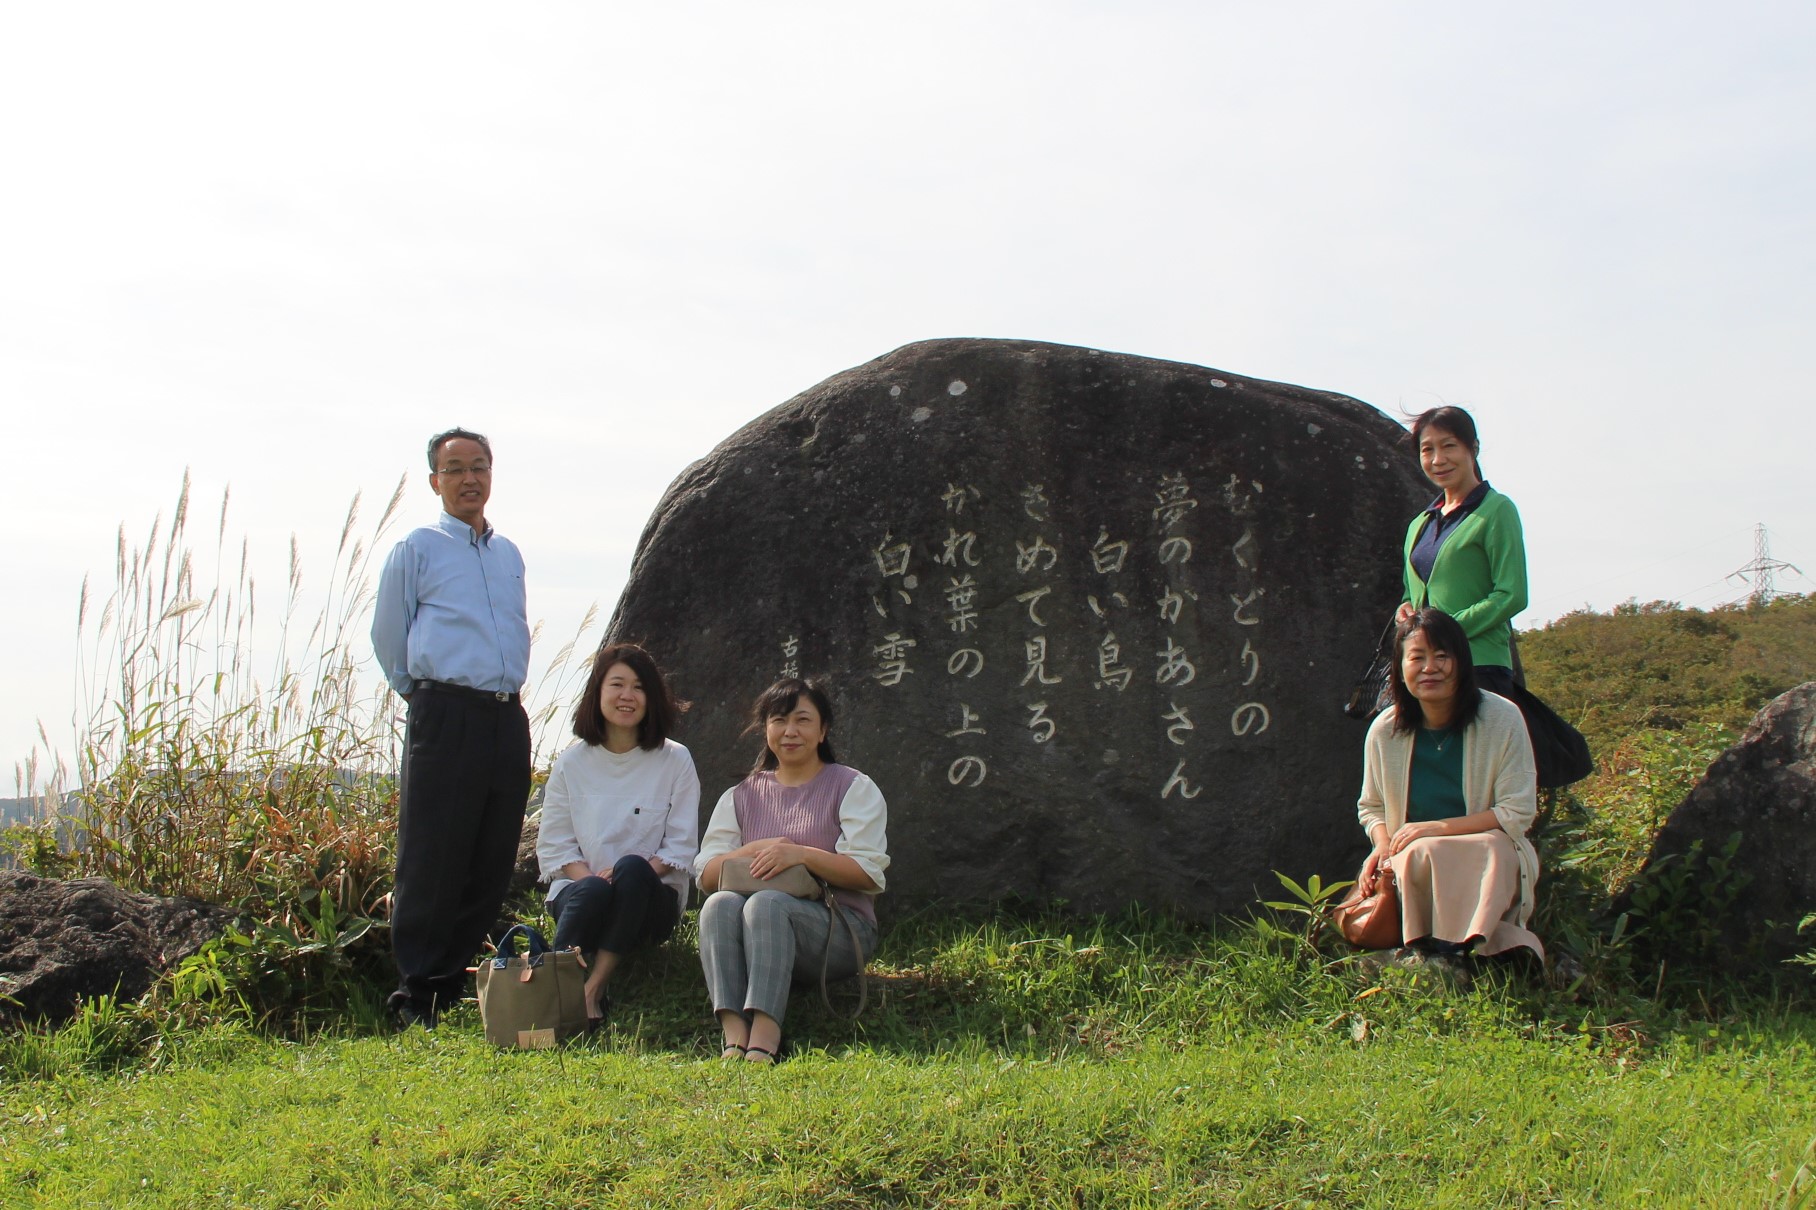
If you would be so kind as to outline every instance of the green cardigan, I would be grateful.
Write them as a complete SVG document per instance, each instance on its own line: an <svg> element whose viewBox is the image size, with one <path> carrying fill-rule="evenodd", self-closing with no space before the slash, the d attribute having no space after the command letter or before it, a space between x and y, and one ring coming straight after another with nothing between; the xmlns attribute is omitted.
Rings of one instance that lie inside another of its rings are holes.
<svg viewBox="0 0 1816 1210"><path fill-rule="evenodd" d="M1453 529L1438 551L1429 582L1420 580L1409 558L1426 517L1423 513L1413 519L1406 532L1403 554L1406 599L1416 606L1430 605L1454 616L1469 638L1474 664L1511 667L1511 619L1528 605L1528 593L1523 538L1518 512L1509 498L1491 489L1478 506Z"/></svg>

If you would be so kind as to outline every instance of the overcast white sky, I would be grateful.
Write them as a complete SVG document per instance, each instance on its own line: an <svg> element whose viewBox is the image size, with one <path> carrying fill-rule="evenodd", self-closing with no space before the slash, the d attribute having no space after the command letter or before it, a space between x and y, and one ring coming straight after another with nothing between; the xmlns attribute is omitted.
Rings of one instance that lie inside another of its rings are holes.
<svg viewBox="0 0 1816 1210"><path fill-rule="evenodd" d="M1524 515L1534 599L1522 625L1635 597L1709 606L1744 590L1724 577L1751 558L1755 522L1769 525L1774 553L1816 576L1816 510L1811 504L1816 328L1816 8L1800 3L993 3L914 4L9 5L0 16L0 374L15 511L0 547L10 581L0 613L11 648L0 706L0 757L23 758L40 720L69 749L76 597L85 572L109 582L117 525L142 535L190 468L207 530L230 483L229 535L249 534L264 584L280 583L291 533L320 580L354 492L375 511L408 471L410 524L434 516L420 444L452 422L490 433L499 466L490 518L525 549L546 654L597 600L604 626L643 523L672 476L745 421L830 374L917 339L962 335L1036 338L1170 358L1352 394L1390 411L1462 402L1482 425L1484 469Z"/></svg>

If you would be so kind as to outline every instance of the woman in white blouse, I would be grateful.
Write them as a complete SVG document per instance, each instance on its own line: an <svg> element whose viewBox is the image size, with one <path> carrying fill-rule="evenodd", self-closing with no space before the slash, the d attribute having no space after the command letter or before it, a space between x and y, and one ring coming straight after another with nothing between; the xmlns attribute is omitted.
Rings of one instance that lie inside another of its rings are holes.
<svg viewBox="0 0 1816 1210"><path fill-rule="evenodd" d="M542 878L550 883L548 905L557 922L555 948L580 948L587 964L586 1001L590 1026L596 1027L610 1010L606 988L624 953L641 946L660 944L673 932L685 903L689 875L698 846L699 781L688 749L666 737L681 711L651 656L636 644L616 644L599 651L576 709L573 730L580 741L557 758L545 791L538 844Z"/></svg>

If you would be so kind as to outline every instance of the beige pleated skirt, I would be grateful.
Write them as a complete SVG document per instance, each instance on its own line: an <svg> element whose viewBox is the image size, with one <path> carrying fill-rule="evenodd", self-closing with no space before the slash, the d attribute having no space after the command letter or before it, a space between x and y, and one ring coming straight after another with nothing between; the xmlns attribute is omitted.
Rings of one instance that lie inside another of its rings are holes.
<svg viewBox="0 0 1816 1210"><path fill-rule="evenodd" d="M1414 841L1391 859L1400 891L1403 936L1409 941L1428 938L1457 943L1479 938L1475 953L1490 955L1525 946L1543 959L1543 945L1534 934L1504 918L1519 895L1519 861L1512 843L1504 832L1497 830L1462 836L1430 837Z"/></svg>

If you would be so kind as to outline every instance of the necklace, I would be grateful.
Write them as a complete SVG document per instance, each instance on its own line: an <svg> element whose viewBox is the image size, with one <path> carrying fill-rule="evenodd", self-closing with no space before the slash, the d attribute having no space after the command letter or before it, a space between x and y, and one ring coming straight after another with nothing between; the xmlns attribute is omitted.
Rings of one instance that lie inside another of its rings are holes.
<svg viewBox="0 0 1816 1210"><path fill-rule="evenodd" d="M1439 729L1435 728L1426 728L1427 732L1432 738L1433 749L1435 753L1442 754L1456 733L1448 728Z"/></svg>

